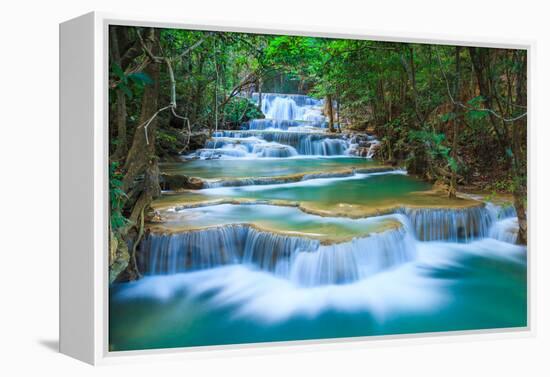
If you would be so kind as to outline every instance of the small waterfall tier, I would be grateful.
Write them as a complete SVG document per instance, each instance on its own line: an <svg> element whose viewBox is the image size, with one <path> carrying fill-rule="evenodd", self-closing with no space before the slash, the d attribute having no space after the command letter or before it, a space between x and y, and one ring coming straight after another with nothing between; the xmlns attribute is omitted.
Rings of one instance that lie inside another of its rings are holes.
<svg viewBox="0 0 550 377"><path fill-rule="evenodd" d="M285 130L292 131L307 130L314 131L320 129L324 129L328 126L326 120L314 121L286 120L270 119L253 119L246 124L242 127L249 130Z"/></svg>
<svg viewBox="0 0 550 377"><path fill-rule="evenodd" d="M493 227L501 220L515 216L515 211L512 206L504 208L490 204L481 206L461 209L413 209L407 208L400 210L409 220L417 238L424 241L434 241L469 242L473 240L486 237L490 237L490 233L497 234Z"/></svg>
<svg viewBox="0 0 550 377"><path fill-rule="evenodd" d="M330 245L322 245L319 240L263 231L246 224L235 224L171 234L150 234L142 243L138 258L141 271L149 275L170 274L188 271L211 268L223 265L239 263L253 265L260 269L269 271L302 286L351 283L382 270L390 268L413 259L415 255L415 245L405 228L391 229L362 238L356 238L348 242Z"/></svg>
<svg viewBox="0 0 550 377"><path fill-rule="evenodd" d="M222 131L215 134L213 138L207 141L204 149L197 151L199 157L207 158L217 153L223 156L240 157L290 157L299 155L316 156L338 156L347 155L353 141L344 135L334 135L315 132L297 132L263 131L259 132L249 131Z"/></svg>

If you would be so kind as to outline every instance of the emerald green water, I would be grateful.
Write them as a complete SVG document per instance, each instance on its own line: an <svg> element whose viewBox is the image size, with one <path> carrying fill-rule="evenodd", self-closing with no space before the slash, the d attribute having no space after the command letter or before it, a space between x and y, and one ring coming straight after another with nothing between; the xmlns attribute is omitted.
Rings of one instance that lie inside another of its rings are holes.
<svg viewBox="0 0 550 377"><path fill-rule="evenodd" d="M402 174L380 174L376 173L368 175L359 174L353 177L322 179L286 184L255 186L229 187L201 190L199 194L216 197L230 197L271 200L283 200L305 202L313 202L321 204L335 204L340 203L370 205L390 200L397 201L404 199L413 192L429 190L432 185L413 177Z"/></svg>
<svg viewBox="0 0 550 377"><path fill-rule="evenodd" d="M218 178L229 177L233 178L242 177L256 177L279 176L310 172L334 171L349 168L359 168L372 167L379 164L375 161L363 158L343 157L306 157L308 158L262 159L232 159L210 160L195 160L173 163L163 163L160 167L163 172L174 174L182 174L195 177L206 178Z"/></svg>
<svg viewBox="0 0 550 377"><path fill-rule="evenodd" d="M430 243L417 242L418 259L403 266L348 285L305 288L297 287L266 272L257 271L241 265L224 267L190 273L148 277L137 282L115 285L110 289L110 342L112 351L125 350L298 340L481 329L489 329L527 326L526 248L488 239L468 244Z"/></svg>
<svg viewBox="0 0 550 377"><path fill-rule="evenodd" d="M402 225L391 216L354 219L340 217L324 217L308 214L295 207L290 207L266 205L240 205L224 204L219 205L195 208L173 213L166 213L162 228L174 230L207 227L226 224L244 223L255 224L272 231L300 235L322 240L347 240L354 237L365 236L373 232L378 232Z"/></svg>

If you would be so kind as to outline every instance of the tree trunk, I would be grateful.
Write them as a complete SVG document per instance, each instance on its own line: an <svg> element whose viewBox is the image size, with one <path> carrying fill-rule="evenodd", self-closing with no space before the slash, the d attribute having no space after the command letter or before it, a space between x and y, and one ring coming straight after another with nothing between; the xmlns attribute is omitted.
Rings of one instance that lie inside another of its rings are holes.
<svg viewBox="0 0 550 377"><path fill-rule="evenodd" d="M412 88L412 93L413 101L416 117L418 121L419 125L424 124L424 117L420 109L419 102L419 94L416 81L416 69L414 57L414 52L413 47L408 47L408 60L401 53L401 62L406 74L407 74Z"/></svg>
<svg viewBox="0 0 550 377"><path fill-rule="evenodd" d="M517 242L520 244L527 244L527 240L528 236L527 227L526 203L527 199L527 156L526 151L522 144L527 143L527 119L524 117L517 120L512 123L512 145L513 161L512 165L513 169L514 183L513 187L514 205L517 213L519 229ZM526 53L517 52L517 65L519 68L517 73L515 86L516 90L516 105L522 108L526 108L527 104L526 72L527 66L526 57Z"/></svg>
<svg viewBox="0 0 550 377"><path fill-rule="evenodd" d="M340 102L341 101L337 100L336 109L336 123L338 128L338 132L341 133L342 133L341 125L340 122L341 122L340 115Z"/></svg>
<svg viewBox="0 0 550 377"><path fill-rule="evenodd" d="M154 83L144 86L139 123L134 135L132 145L128 153L124 168L125 172L122 189L130 196L127 203L130 214L130 220L135 229L133 233L133 249L130 263L127 269L129 279L136 279L140 277L136 261L135 253L142 236L143 230L144 217L152 200L160 195L159 173L157 157L155 153L155 138L157 123L157 119L155 115L158 110L159 80L160 63L151 62L144 70ZM156 55L159 49L159 33L157 29L151 29L150 35L145 36L145 42L152 53Z"/></svg>
<svg viewBox="0 0 550 377"><path fill-rule="evenodd" d="M127 152L127 117L126 98L125 94L121 88L115 88L116 95L115 120L117 131L117 142L116 149L113 155L113 159L119 160L125 157ZM112 27L110 30L111 54L112 64L116 64L123 70L119 45L118 27Z"/></svg>
<svg viewBox="0 0 550 377"><path fill-rule="evenodd" d="M458 162L457 158L458 154L458 132L459 116L460 108L457 103L454 106L454 117L452 120L452 132L453 136L451 156L453 160L455 165L451 167L451 175L449 188L448 195L449 198L456 198L457 184L457 167ZM455 55L455 85L454 96L455 102L459 102L460 92L460 46L456 46Z"/></svg>
<svg viewBox="0 0 550 377"><path fill-rule="evenodd" d="M499 121L496 116L490 113L489 118L497 137L500 147L508 156L508 168L513 179L513 187L512 192L519 225L518 238L518 243L523 244L527 243L527 219L525 205L527 191L526 154L522 147L522 140L526 143L526 116L511 123L510 128L505 121ZM501 109L503 109L497 97L493 95L494 91L488 66L488 56L489 52L485 49L469 47L469 52L477 79L480 93L485 98L485 108L492 108L495 103ZM515 86L516 90L516 105L526 108L526 55L522 55L517 63L517 69ZM507 115L500 111L503 116Z"/></svg>
<svg viewBox="0 0 550 377"><path fill-rule="evenodd" d="M146 123L151 119L158 109L159 77L159 63L153 62L147 66L145 72L154 82L150 85L145 85L141 103L141 111L138 123L139 125L134 134L132 145L128 153L124 169L126 173L123 179L123 191L128 192L132 188L137 177L143 174L146 166L151 158L155 158L155 133L157 122L156 116L145 129ZM150 44L150 49L155 55L158 51L158 31L151 29L150 35L146 36L146 43Z"/></svg>
<svg viewBox="0 0 550 377"><path fill-rule="evenodd" d="M335 132L334 125L334 113L333 108L332 97L331 95L327 95L325 99L325 107L327 115L329 119L329 131L331 132Z"/></svg>
<svg viewBox="0 0 550 377"><path fill-rule="evenodd" d="M262 108L262 80L260 77L258 80L258 106L261 111Z"/></svg>

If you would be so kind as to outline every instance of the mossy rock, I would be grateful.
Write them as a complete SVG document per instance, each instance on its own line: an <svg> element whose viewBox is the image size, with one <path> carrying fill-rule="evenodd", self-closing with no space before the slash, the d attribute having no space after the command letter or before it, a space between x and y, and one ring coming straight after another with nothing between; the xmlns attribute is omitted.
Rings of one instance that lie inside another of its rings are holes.
<svg viewBox="0 0 550 377"><path fill-rule="evenodd" d="M110 283L114 282L121 273L126 270L130 260L130 255L127 244L121 236L111 231L110 234L110 242L109 247L110 251L109 256L109 281Z"/></svg>

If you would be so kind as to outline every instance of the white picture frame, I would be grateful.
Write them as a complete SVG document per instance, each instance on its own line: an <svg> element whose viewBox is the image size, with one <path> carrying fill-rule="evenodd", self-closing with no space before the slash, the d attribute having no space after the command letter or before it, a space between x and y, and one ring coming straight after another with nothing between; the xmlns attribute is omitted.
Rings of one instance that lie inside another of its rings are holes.
<svg viewBox="0 0 550 377"><path fill-rule="evenodd" d="M467 341L481 339L534 336L533 268L536 258L532 241L528 247L528 311L527 326L523 328L466 331L365 337L223 346L209 346L155 350L108 352L108 173L107 168L108 154L108 25L146 26L171 28L330 37L470 46L526 49L528 53L528 92L530 97L533 78L533 56L535 45L533 41L504 39L466 38L410 33L366 32L362 30L347 30L327 28L304 28L286 25L261 25L248 22L244 25L226 22L208 23L204 22L142 17L93 12L60 24L60 352L91 364L105 364L122 362L190 358L328 349L335 349L429 342ZM533 152L534 128L530 117L528 123L529 157ZM529 205L528 213L530 223L534 218L533 207ZM529 184L529 196L534 198L533 187ZM531 115L533 101L529 101L528 111ZM529 163L529 177L533 171Z"/></svg>

